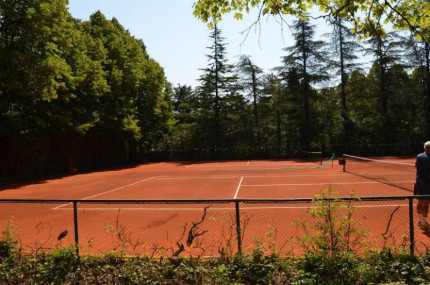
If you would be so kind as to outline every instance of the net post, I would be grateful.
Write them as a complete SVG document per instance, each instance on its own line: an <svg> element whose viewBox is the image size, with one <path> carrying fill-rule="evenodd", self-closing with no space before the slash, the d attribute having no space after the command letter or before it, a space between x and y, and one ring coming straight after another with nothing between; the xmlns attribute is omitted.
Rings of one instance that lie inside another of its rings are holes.
<svg viewBox="0 0 430 285"><path fill-rule="evenodd" d="M413 198L408 198L409 202L409 226L410 244L410 254L413 255L414 255L414 248L415 244L414 237L414 227L413 208Z"/></svg>
<svg viewBox="0 0 430 285"><path fill-rule="evenodd" d="M242 253L242 236L240 220L240 214L239 201L235 201L236 215L236 224L237 236L238 250L238 254L241 255Z"/></svg>
<svg viewBox="0 0 430 285"><path fill-rule="evenodd" d="M73 206L74 222L74 226L75 240L76 254L79 260L79 242L78 227L78 223L77 206L77 201L73 201Z"/></svg>
<svg viewBox="0 0 430 285"><path fill-rule="evenodd" d="M343 168L343 172L346 172L346 160L344 155L342 155L343 161L344 161Z"/></svg>

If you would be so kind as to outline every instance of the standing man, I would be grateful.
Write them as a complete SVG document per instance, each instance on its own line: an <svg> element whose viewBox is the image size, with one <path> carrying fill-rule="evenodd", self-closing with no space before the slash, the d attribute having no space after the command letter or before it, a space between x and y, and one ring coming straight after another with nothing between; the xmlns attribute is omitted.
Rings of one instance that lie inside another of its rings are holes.
<svg viewBox="0 0 430 285"><path fill-rule="evenodd" d="M426 141L424 145L424 152L417 155L416 160L415 166L417 171L416 174L416 182L414 194L417 195L430 195L430 141ZM426 199L418 199L417 209L418 219L418 227L423 230L426 230L430 228L427 218L429 209L430 200Z"/></svg>

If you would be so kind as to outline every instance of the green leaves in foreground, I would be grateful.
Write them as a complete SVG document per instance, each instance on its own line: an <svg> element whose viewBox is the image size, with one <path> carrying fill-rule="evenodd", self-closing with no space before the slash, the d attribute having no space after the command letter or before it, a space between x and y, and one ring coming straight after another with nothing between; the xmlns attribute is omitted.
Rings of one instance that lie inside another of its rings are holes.
<svg viewBox="0 0 430 285"><path fill-rule="evenodd" d="M354 219L353 215L356 209L353 205L353 201L360 199L351 192L351 200L345 201L335 197L339 192L329 187L313 198L314 206L309 209L311 219L306 218L296 221L297 225L302 228L305 234L303 238L299 240L306 253L317 252L321 252L328 256L334 257L340 254L356 252L363 248L364 244L364 239L368 233L365 230L359 229L360 222Z"/></svg>
<svg viewBox="0 0 430 285"><path fill-rule="evenodd" d="M258 8L261 15L268 15L279 16L285 15L302 16L304 21L306 13L310 11L313 7L318 7L320 12L325 15L330 15L339 16L354 23L353 31L361 34L365 37L375 34L376 29L383 33L382 23L386 24L390 23L395 29L404 30L408 30L420 36L429 37L430 15L430 3L426 1L413 0L395 1L397 0L379 1L370 0L352 1L324 0L286 0L274 1L252 0L195 0L193 15L200 19L211 27L222 20L223 15L231 12L235 13L234 17L239 20L242 19L244 13L249 13L252 8Z"/></svg>
<svg viewBox="0 0 430 285"><path fill-rule="evenodd" d="M319 253L310 253L303 257L289 257L283 258L272 255L268 256L262 255L257 252L224 260L216 258L205 259L197 258L181 258L172 260L154 259L143 257L130 258L124 259L111 254L94 257L82 257L79 264L74 256L74 248L65 248L33 257L18 256L9 262L0 262L0 276L1 284L331 284L429 284L429 256L413 257L406 255L389 255L374 253L365 257L344 253L334 257L327 257Z"/></svg>

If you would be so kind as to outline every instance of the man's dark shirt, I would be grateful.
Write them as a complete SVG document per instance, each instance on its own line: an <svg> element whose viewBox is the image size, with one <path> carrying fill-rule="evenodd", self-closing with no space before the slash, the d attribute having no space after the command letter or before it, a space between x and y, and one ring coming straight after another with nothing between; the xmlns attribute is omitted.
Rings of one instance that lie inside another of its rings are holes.
<svg viewBox="0 0 430 285"><path fill-rule="evenodd" d="M416 175L417 182L418 181L430 181L429 175L430 171L430 154L427 154L424 152L417 155L415 165L417 170Z"/></svg>

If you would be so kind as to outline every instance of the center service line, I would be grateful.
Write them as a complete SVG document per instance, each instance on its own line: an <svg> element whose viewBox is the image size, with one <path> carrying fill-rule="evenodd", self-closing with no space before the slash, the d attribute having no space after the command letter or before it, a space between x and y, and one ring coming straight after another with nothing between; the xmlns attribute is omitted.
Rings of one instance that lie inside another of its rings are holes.
<svg viewBox="0 0 430 285"><path fill-rule="evenodd" d="M233 199L236 199L242 183L243 179L243 178L242 176L239 182L238 186Z"/></svg>

